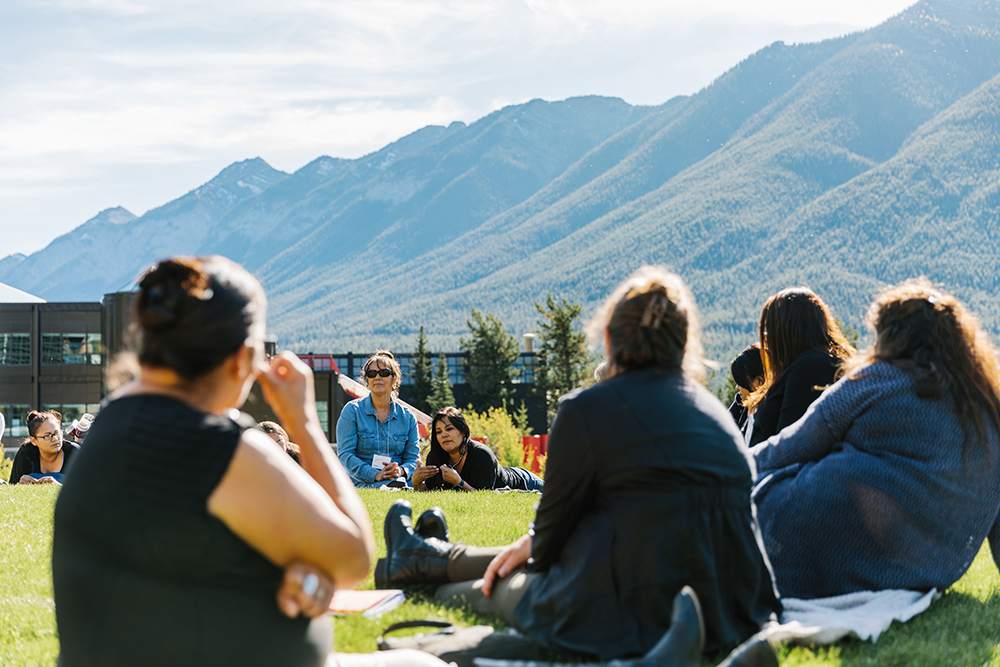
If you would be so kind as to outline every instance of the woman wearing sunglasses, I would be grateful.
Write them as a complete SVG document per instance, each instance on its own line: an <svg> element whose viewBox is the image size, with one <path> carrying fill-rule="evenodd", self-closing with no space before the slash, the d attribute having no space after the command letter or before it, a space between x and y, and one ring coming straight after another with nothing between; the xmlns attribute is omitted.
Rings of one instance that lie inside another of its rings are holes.
<svg viewBox="0 0 1000 667"><path fill-rule="evenodd" d="M63 473L67 470L72 458L79 449L79 445L63 439L63 433L61 429L61 415L58 411L32 412L28 414L26 419L30 436L20 447L13 462L10 483L32 484L37 483L53 483L58 485L62 483Z"/></svg>
<svg viewBox="0 0 1000 667"><path fill-rule="evenodd" d="M394 399L401 382L401 369L389 350L377 350L363 365L362 380L371 393L366 397L351 401L344 406L337 424L338 456L357 487L380 487L391 483L409 485L418 462L419 451L417 422L413 414Z"/></svg>

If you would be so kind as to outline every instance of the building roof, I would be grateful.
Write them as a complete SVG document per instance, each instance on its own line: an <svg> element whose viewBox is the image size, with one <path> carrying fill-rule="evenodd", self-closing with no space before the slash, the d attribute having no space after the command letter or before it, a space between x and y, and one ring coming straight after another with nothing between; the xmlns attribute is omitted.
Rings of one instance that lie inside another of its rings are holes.
<svg viewBox="0 0 1000 667"><path fill-rule="evenodd" d="M16 288L0 282L0 303L45 303L45 300Z"/></svg>

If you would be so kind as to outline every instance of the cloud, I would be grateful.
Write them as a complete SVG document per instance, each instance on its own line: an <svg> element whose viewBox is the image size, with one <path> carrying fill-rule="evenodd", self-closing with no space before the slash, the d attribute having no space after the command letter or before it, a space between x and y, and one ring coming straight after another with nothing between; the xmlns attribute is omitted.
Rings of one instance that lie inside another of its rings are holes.
<svg viewBox="0 0 1000 667"><path fill-rule="evenodd" d="M228 3L205 0L8 0L0 6L0 174L14 177L4 186L0 230L10 242L10 231L30 220L56 234L90 217L101 207L125 204L138 214L186 191L234 160L260 155L281 169L292 170L321 154L356 158L425 125L474 120L510 102L588 94L619 96L631 103L658 104L677 94L691 94L751 53L777 38L790 42L824 38L876 23L907 6L898 0L754 0L647 1L607 0L258 0Z"/></svg>

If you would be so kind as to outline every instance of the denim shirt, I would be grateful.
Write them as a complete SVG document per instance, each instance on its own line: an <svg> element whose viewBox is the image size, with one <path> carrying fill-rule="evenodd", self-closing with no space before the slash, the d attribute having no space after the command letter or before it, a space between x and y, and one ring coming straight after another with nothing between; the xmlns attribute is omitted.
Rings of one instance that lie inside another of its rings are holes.
<svg viewBox="0 0 1000 667"><path fill-rule="evenodd" d="M337 435L338 457L348 472L356 487L383 486L392 480L374 481L378 470L371 465L376 454L388 455L392 461L400 465L409 481L418 463L419 450L417 422L412 413L397 402L391 401L389 415L384 423L378 420L372 399L368 396L347 402L342 411L336 429Z"/></svg>

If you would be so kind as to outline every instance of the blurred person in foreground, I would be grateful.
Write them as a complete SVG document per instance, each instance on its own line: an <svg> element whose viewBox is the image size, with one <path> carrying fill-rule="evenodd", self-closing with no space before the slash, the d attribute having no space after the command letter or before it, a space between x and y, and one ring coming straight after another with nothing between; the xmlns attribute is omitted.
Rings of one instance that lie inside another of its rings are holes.
<svg viewBox="0 0 1000 667"><path fill-rule="evenodd" d="M62 667L201 665L274 666L375 665L371 656L330 655L332 624L327 612L335 587L351 588L365 580L374 546L366 509L325 439L315 408L311 371L288 351L264 364L265 300L262 288L244 268L222 257L178 258L162 261L142 278L134 318L140 335L137 379L117 391L96 418L56 504L53 555L53 578ZM238 411L256 378L287 432L302 446L301 468ZM442 664L416 653L383 657L383 664Z"/></svg>

